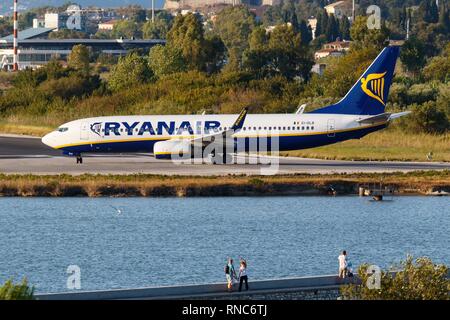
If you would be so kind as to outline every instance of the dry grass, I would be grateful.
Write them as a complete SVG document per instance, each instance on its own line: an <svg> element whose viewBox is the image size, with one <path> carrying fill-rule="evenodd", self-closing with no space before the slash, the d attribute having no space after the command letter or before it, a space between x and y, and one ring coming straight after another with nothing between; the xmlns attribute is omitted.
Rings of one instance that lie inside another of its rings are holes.
<svg viewBox="0 0 450 320"><path fill-rule="evenodd" d="M439 188L450 189L450 171L432 172L397 173L377 174L363 174L295 175L250 177L241 175L237 176L203 177L179 177L152 175L87 175L73 176L69 175L49 176L23 175L0 175L0 195L23 196L122 196L212 196L245 195L307 194L312 191L316 193L322 193L331 185L342 193L355 193L357 185L379 183L381 178L386 185L393 185L403 192L425 192Z"/></svg>
<svg viewBox="0 0 450 320"><path fill-rule="evenodd" d="M0 122L0 133L14 134L27 135L41 137L50 132L55 129L51 127L41 126L26 125L18 124L13 124L5 122Z"/></svg>
<svg viewBox="0 0 450 320"><path fill-rule="evenodd" d="M315 158L350 160L388 160L411 161L426 161L426 156L430 151L433 152L433 161L450 161L450 134L436 135L422 133L414 134L405 133L399 130L389 129L370 134L359 140L350 140L332 145L316 148L281 153L284 155Z"/></svg>

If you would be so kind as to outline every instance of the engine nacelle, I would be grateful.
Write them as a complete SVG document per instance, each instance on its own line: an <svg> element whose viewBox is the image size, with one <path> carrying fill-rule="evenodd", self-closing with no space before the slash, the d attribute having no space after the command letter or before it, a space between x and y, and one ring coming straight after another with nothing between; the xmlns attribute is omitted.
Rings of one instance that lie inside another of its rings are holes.
<svg viewBox="0 0 450 320"><path fill-rule="evenodd" d="M170 140L164 141L156 142L154 146L154 155L156 159L182 159L191 158L191 145L190 141L182 140Z"/></svg>

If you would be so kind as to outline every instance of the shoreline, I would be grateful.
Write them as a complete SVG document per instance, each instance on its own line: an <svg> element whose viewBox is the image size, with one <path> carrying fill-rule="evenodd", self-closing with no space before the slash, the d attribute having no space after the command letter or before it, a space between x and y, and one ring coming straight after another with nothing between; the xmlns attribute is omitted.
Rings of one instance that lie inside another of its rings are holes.
<svg viewBox="0 0 450 320"><path fill-rule="evenodd" d="M332 195L332 190L336 190L336 195L358 195L359 187L366 186L377 188L382 180L383 186L395 190L394 195L440 195L431 193L441 192L446 193L450 192L450 170L435 171L400 173L322 174L300 174L273 176L254 176L238 175L203 177L195 176L173 176L138 174L132 175L95 175L87 174L74 176L68 175L0 175L0 197L214 197L237 196L307 196Z"/></svg>

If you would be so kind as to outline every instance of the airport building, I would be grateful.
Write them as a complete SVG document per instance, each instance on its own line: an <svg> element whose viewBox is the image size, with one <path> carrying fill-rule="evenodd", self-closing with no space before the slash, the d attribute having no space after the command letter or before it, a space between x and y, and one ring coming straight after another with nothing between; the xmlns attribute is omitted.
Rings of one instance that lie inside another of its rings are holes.
<svg viewBox="0 0 450 320"><path fill-rule="evenodd" d="M140 49L147 51L156 44L165 44L165 40L154 39L150 40L122 39L48 39L47 35L55 29L51 28L31 28L19 32L18 46L19 62L19 69L32 68L37 68L47 63L53 58L65 60L75 45L82 44L88 47L95 52L108 54L116 56L125 55L130 49ZM0 68L4 70L8 70L12 69L13 59L13 37L11 35L0 39Z"/></svg>

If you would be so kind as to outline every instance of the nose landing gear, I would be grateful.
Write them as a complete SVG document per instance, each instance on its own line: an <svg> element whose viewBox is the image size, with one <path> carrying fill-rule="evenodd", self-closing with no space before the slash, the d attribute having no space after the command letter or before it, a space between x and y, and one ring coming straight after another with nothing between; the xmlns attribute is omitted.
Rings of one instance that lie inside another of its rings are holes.
<svg viewBox="0 0 450 320"><path fill-rule="evenodd" d="M76 158L76 163L78 164L82 164L83 163L83 159L81 155L78 155Z"/></svg>

